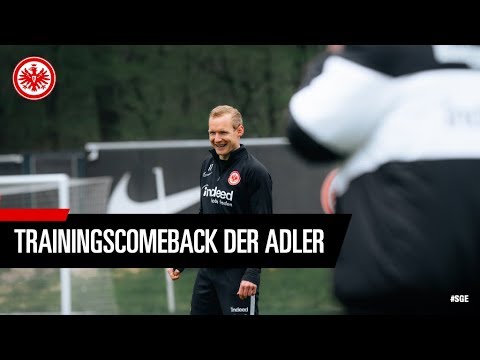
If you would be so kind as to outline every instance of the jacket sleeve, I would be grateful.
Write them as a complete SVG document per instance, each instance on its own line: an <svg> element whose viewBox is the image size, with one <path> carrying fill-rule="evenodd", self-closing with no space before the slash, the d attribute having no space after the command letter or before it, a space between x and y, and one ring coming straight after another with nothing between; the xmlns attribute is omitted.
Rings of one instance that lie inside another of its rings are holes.
<svg viewBox="0 0 480 360"><path fill-rule="evenodd" d="M243 280L249 281L257 285L258 286L260 282L260 280L261 268L247 268L242 279Z"/></svg>
<svg viewBox="0 0 480 360"><path fill-rule="evenodd" d="M250 175L248 179L250 196L250 201L253 214L273 214L272 189L273 185L271 177L267 169L262 166L258 166ZM249 281L259 286L260 280L261 268L247 268L242 279L243 280Z"/></svg>
<svg viewBox="0 0 480 360"><path fill-rule="evenodd" d="M271 176L267 170L263 167L260 166L249 172L247 180L250 198L250 205L252 214L273 214L272 193L272 189L273 185L272 181Z"/></svg>

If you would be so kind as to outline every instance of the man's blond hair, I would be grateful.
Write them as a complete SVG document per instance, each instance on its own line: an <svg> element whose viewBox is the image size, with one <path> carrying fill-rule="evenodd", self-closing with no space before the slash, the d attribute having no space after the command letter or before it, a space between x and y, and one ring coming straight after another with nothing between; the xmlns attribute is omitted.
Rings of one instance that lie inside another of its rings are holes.
<svg viewBox="0 0 480 360"><path fill-rule="evenodd" d="M210 118L215 118L220 117L226 114L230 114L231 116L233 128L236 129L241 125L243 125L243 122L241 113L235 108L231 106L227 105L220 105L211 110L209 117Z"/></svg>

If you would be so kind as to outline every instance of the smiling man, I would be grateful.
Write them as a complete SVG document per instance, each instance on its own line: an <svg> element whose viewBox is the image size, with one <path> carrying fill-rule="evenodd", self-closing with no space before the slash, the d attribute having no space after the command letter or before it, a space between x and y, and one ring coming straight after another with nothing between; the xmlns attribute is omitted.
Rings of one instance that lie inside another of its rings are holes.
<svg viewBox="0 0 480 360"><path fill-rule="evenodd" d="M262 163L249 153L239 141L245 132L241 113L236 109L227 105L216 106L210 113L208 133L211 145L210 156L203 161L200 174L201 196L199 214L272 214L272 180L268 171ZM191 315L239 315L258 314L258 303L261 268L200 268L197 274L191 302ZM180 276L182 269L169 268L168 272L173 280L177 280ZM255 302L247 300L253 295Z"/></svg>

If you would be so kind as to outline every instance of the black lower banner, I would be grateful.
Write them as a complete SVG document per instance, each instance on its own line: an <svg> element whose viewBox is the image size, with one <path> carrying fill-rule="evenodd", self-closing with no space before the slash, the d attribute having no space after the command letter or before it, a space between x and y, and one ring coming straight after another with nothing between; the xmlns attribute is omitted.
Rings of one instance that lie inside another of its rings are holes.
<svg viewBox="0 0 480 360"><path fill-rule="evenodd" d="M334 268L352 215L298 214L253 215L141 214L115 214L95 215L71 214L64 217L58 215L50 219L41 211L39 216L33 216L30 209L27 215L21 211L13 215L11 211L0 221L0 267L73 267L77 268L136 267L225 267Z"/></svg>

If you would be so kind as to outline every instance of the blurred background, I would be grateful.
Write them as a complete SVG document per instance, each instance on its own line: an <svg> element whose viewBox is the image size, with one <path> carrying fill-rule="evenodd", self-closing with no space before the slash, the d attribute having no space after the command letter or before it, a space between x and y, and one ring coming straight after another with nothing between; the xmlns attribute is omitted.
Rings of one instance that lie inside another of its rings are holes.
<svg viewBox="0 0 480 360"><path fill-rule="evenodd" d="M321 184L325 176L336 164L313 165L296 156L285 137L288 100L298 87L307 62L324 49L324 45L74 45L1 45L0 52L0 208L19 207L62 207L67 204L72 213L196 213L198 209L198 178L201 162L208 154L208 114L213 107L222 104L233 105L242 113L246 130L243 143L265 164L272 174L274 213L322 213L319 200ZM68 269L68 277L59 269L0 269L0 313L37 313L41 314L60 313L67 300L70 314L187 314L196 270L187 268L180 281L170 284L162 268L116 269ZM340 314L342 310L331 294L331 269L281 269L265 268L262 273L260 302L262 314ZM56 84L51 94L38 101L27 100L17 93L12 83L13 69L23 58L37 55L49 61L56 73ZM182 200L169 205L168 196L182 194ZM65 174L67 179L48 175Z"/></svg>

